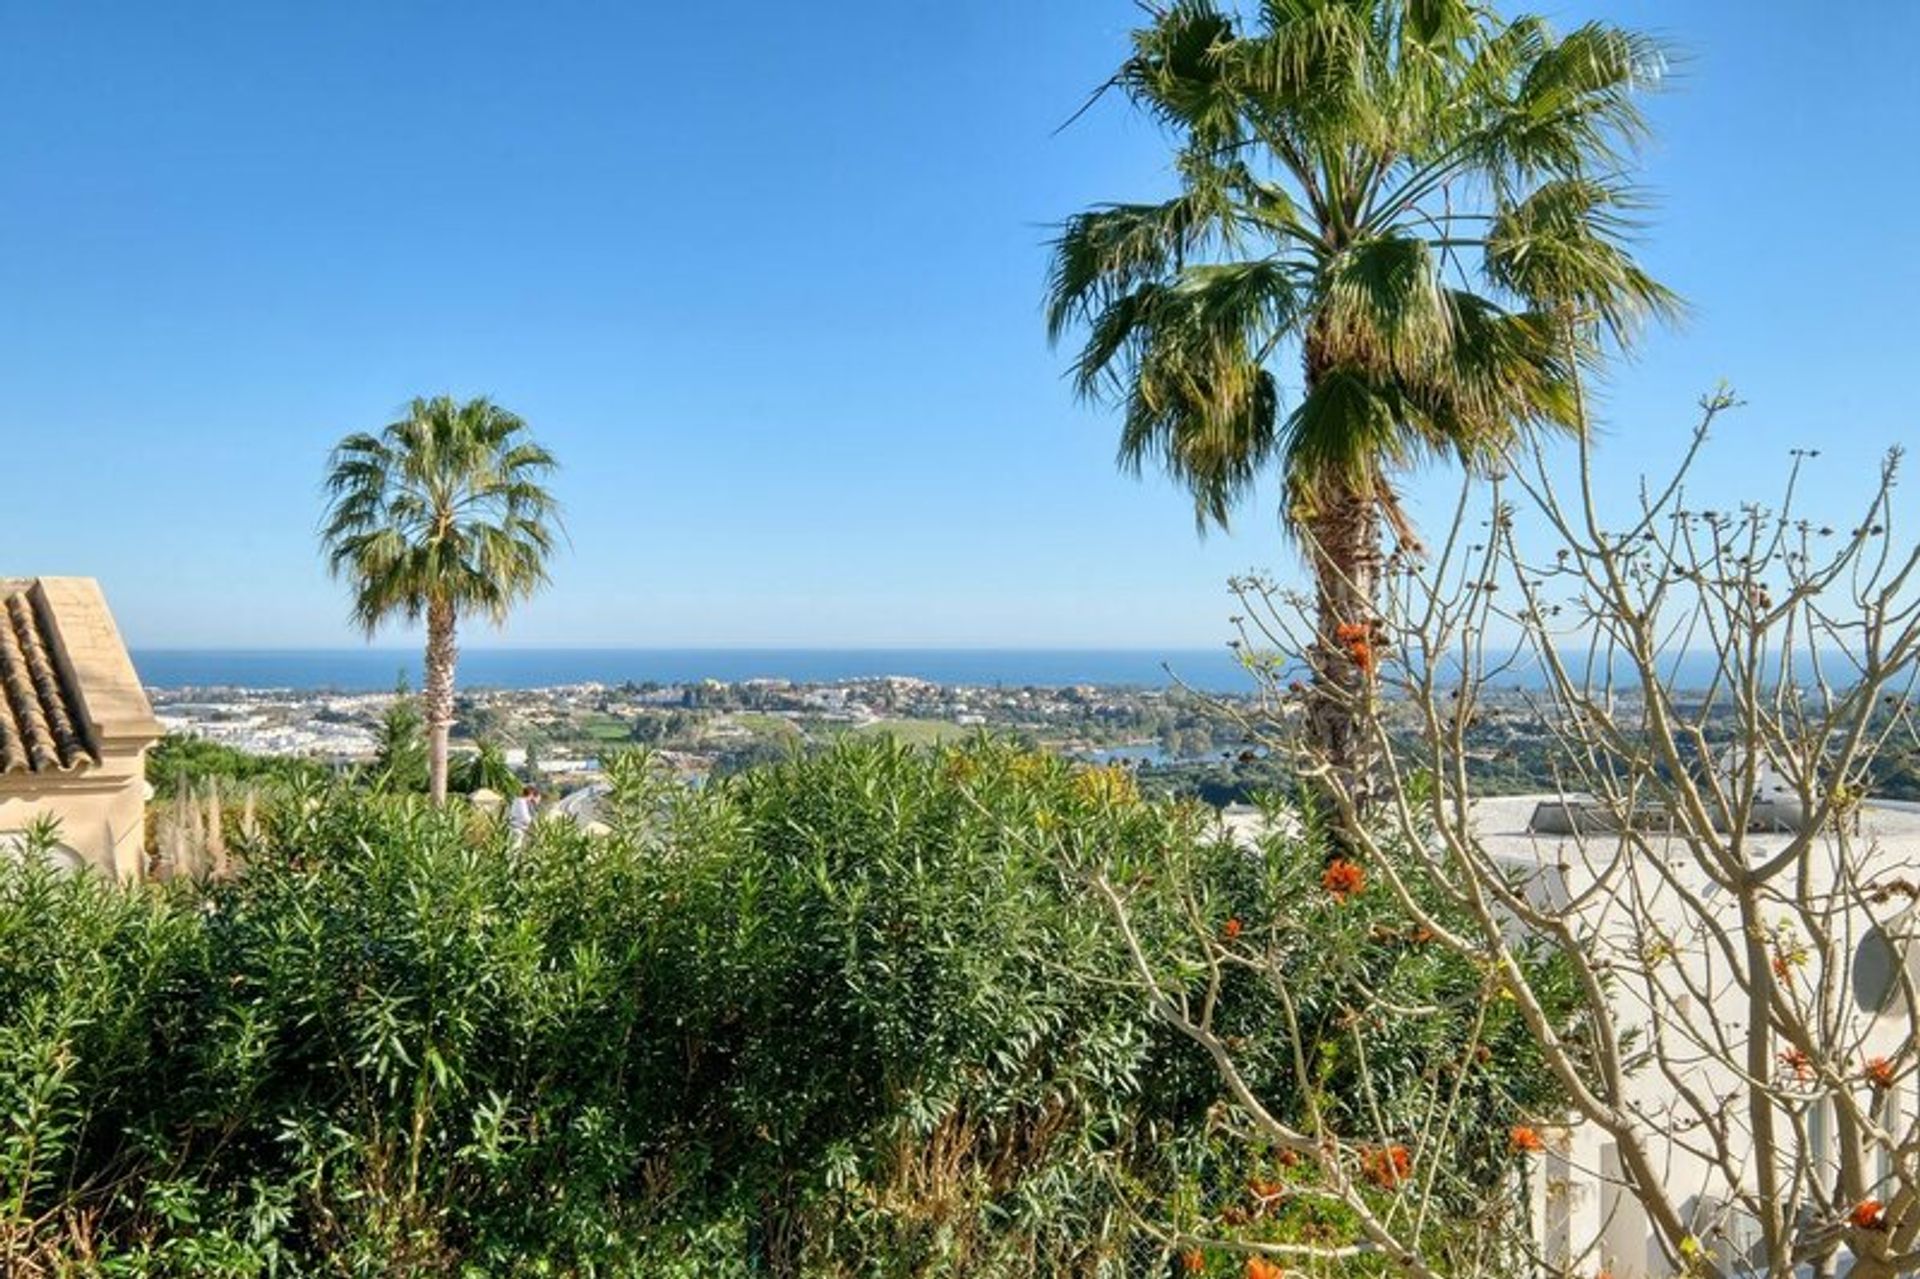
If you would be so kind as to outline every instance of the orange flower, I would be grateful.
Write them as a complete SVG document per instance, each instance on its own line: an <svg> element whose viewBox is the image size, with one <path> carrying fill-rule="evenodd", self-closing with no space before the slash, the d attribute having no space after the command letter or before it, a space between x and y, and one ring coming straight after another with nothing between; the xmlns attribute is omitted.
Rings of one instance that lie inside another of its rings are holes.
<svg viewBox="0 0 1920 1279"><path fill-rule="evenodd" d="M1780 1055L1780 1062L1783 1069L1791 1073L1795 1080L1802 1083L1811 1082L1814 1076L1813 1064L1805 1052L1796 1047L1784 1050Z"/></svg>
<svg viewBox="0 0 1920 1279"><path fill-rule="evenodd" d="M1348 897L1364 890L1366 882L1365 870L1354 862L1341 858L1337 858L1326 865L1322 878L1323 888L1338 902L1344 902Z"/></svg>
<svg viewBox="0 0 1920 1279"><path fill-rule="evenodd" d="M1510 1129L1510 1146L1513 1151L1519 1153L1540 1153L1546 1148L1539 1131L1529 1126L1517 1125Z"/></svg>
<svg viewBox="0 0 1920 1279"><path fill-rule="evenodd" d="M1375 1185L1383 1189L1395 1189L1409 1178L1411 1171L1410 1154L1404 1145L1396 1144L1362 1153L1361 1168L1364 1176Z"/></svg>
<svg viewBox="0 0 1920 1279"><path fill-rule="evenodd" d="M1196 1250L1187 1250L1181 1254L1180 1264L1184 1273L1196 1275L1200 1274L1206 1269L1206 1261L1204 1255Z"/></svg>
<svg viewBox="0 0 1920 1279"><path fill-rule="evenodd" d="M1350 661L1364 673L1371 673L1375 665L1373 645L1377 632L1377 626L1367 623L1339 623L1334 630L1334 640Z"/></svg>
<svg viewBox="0 0 1920 1279"><path fill-rule="evenodd" d="M1791 964L1785 955L1776 953L1773 958L1771 968L1776 979L1783 982L1791 981L1792 971Z"/></svg>
<svg viewBox="0 0 1920 1279"><path fill-rule="evenodd" d="M1863 1073L1872 1086L1879 1089L1890 1089L1895 1084L1895 1067L1889 1059L1879 1056L1868 1058L1864 1066Z"/></svg>
<svg viewBox="0 0 1920 1279"><path fill-rule="evenodd" d="M1222 933L1225 939L1230 941L1238 938L1242 932L1243 926L1242 921L1237 917L1230 917L1225 922L1222 929Z"/></svg>
<svg viewBox="0 0 1920 1279"><path fill-rule="evenodd" d="M1849 1217L1850 1224L1857 1229L1867 1231L1881 1231L1887 1228L1884 1205L1877 1199L1869 1198L1856 1205Z"/></svg>
<svg viewBox="0 0 1920 1279"><path fill-rule="evenodd" d="M1282 1279L1283 1272L1278 1265L1264 1258L1253 1257L1248 1259L1244 1273L1244 1279Z"/></svg>

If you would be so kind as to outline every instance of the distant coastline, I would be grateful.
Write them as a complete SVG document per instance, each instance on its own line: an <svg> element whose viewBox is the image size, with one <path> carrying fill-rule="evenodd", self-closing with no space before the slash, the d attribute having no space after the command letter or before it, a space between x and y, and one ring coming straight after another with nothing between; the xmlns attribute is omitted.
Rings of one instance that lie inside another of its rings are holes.
<svg viewBox="0 0 1920 1279"><path fill-rule="evenodd" d="M1182 685L1214 694L1252 694L1257 686L1230 648L1215 649L861 648L475 648L461 653L459 675L461 688L523 690L583 684L741 682L764 679L814 685L901 675L949 686L1058 688L1072 686L1153 689ZM354 692L389 691L402 674L416 688L422 679L419 650L380 647L319 649L134 649L132 655L142 681L153 689L212 688ZM1717 668L1712 653L1680 653L1662 660L1667 677L1678 690L1700 690L1712 683ZM1545 681L1529 659L1502 662L1489 653L1489 666L1500 668L1488 685L1508 690L1539 690ZM1794 664L1798 677L1809 680L1813 671L1804 654ZM1629 692L1634 683L1621 658L1617 672Z"/></svg>
<svg viewBox="0 0 1920 1279"><path fill-rule="evenodd" d="M1159 688L1178 682L1215 693L1252 692L1253 681L1226 646L1214 650L1030 649L818 649L640 648L550 649L474 648L461 654L459 673L462 688L528 689L586 683L688 683L708 679L731 683L760 679L818 683L903 675L948 685L1064 687L1074 685ZM357 692L390 689L402 674L417 688L421 678L419 651L393 648L277 650L135 649L132 655L143 682L154 688L219 687Z"/></svg>

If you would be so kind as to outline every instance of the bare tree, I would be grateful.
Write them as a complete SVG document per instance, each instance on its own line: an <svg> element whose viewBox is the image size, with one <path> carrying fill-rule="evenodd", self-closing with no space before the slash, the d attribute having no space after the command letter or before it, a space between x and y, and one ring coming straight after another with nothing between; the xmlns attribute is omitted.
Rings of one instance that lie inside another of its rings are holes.
<svg viewBox="0 0 1920 1279"><path fill-rule="evenodd" d="M1689 501L1714 423L1736 405L1724 391L1706 399L1689 447L1670 475L1619 504L1602 496L1583 442L1569 481L1541 451L1516 452L1500 478L1465 489L1451 529L1428 560L1394 563L1379 626L1342 640L1373 678L1352 696L1381 763L1367 812L1298 726L1305 671L1278 655L1314 652L1313 603L1257 577L1240 581L1242 646L1264 689L1256 730L1331 790L1360 837L1327 872L1327 888L1382 894L1426 942L1484 970L1488 999L1515 1009L1562 1095L1562 1112L1514 1134L1514 1175L1487 1189L1485 1227L1543 1271L1572 1274L1900 1274L1920 1269L1919 962L1908 954L1920 881L1920 813L1868 797L1878 763L1915 740L1910 698L1920 655L1920 549L1893 539L1898 451L1865 478L1857 518L1830 527L1800 514L1803 479L1816 453L1796 450L1777 500L1704 510ZM1307 1192L1336 1200L1352 1225L1346 1235L1283 1248L1166 1223L1170 1245L1234 1248L1269 1266L1377 1252L1413 1275L1464 1274L1463 1255L1435 1247L1421 1171L1445 1159L1458 1134L1438 1108L1428 1129L1358 1133L1270 1109L1206 998L1194 998L1132 928L1140 893L1115 875L1094 876L1131 943L1134 973L1163 1015L1211 1054L1247 1135L1299 1158ZM1253 970L1270 986L1277 1017L1300 1039L1288 975L1260 930L1227 937L1199 925L1190 958L1209 974ZM1485 763L1520 747L1537 752L1551 776L1538 796L1498 799L1478 783ZM1412 1176L1393 1198L1367 1180L1383 1148L1401 1150ZM1356 1015L1409 1016L1383 988ZM1570 1019L1556 1001L1562 980L1577 990L1582 1012ZM1299 817L1274 810L1269 833Z"/></svg>

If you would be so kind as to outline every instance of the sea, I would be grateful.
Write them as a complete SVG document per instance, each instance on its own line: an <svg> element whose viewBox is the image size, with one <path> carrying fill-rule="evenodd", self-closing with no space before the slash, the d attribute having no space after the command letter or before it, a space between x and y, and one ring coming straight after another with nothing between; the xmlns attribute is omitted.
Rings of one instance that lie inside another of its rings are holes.
<svg viewBox="0 0 1920 1279"><path fill-rule="evenodd" d="M1159 688L1180 684L1211 693L1252 692L1255 684L1231 650L1019 649L475 648L462 651L457 670L462 688L528 689L587 683L686 683L709 679L731 683L763 678L813 684L889 676L908 676L948 685L1027 687L1093 686ZM422 677L419 651L369 647L345 649L227 650L137 649L131 654L143 682L152 688L222 687L262 689L373 691L392 689L401 677L417 688Z"/></svg>
<svg viewBox="0 0 1920 1279"><path fill-rule="evenodd" d="M1252 694L1257 685L1232 649L1220 649L796 648L475 648L462 651L457 672L463 689L529 689L588 683L688 683L708 679L731 683L760 679L821 683L890 676L914 677L946 685L1054 688L1081 685L1121 688L1187 687L1211 694ZM133 659L144 684L156 689L229 688L357 692L390 690L402 679L415 688L421 681L421 652L389 647L314 649L134 649ZM1663 663L1668 681L1678 689L1701 689L1713 681L1717 665L1711 653L1679 653ZM1489 683L1497 688L1536 689L1542 685L1538 668L1522 657L1507 664ZM1623 664L1616 676L1632 686Z"/></svg>

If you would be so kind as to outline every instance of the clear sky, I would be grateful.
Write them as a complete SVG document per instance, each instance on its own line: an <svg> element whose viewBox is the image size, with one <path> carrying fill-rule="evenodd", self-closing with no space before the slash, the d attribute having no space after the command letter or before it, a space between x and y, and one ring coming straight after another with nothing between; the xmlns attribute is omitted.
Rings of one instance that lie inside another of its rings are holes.
<svg viewBox="0 0 1920 1279"><path fill-rule="evenodd" d="M1136 483L1113 470L1114 420L1074 403L1040 322L1048 224L1094 201L1156 196L1169 184L1165 143L1116 99L1054 132L1119 60L1136 10L1129 0L737 0L723 4L201 0L176 5L0 0L0 573L97 575L135 646L321 646L356 641L313 545L325 453L343 432L382 425L414 393L490 394L525 417L558 454L572 542L550 591L484 644L1210 646L1226 639L1230 573L1290 565L1268 496L1247 508L1232 536L1195 537L1187 499L1158 477ZM1880 450L1915 433L1909 376L1920 353L1920 183L1909 153L1920 130L1920 5L1624 1L1542 6L1563 23L1600 13L1660 31L1685 53L1682 76L1652 107L1660 131L1645 177L1663 201L1645 255L1694 310L1612 379L1605 464L1615 482L1677 450L1697 394L1724 376L1750 401L1714 454L1733 497L1778 474L1796 443L1823 447L1815 499L1844 518ZM1421 482L1415 510L1438 520L1451 484Z"/></svg>

